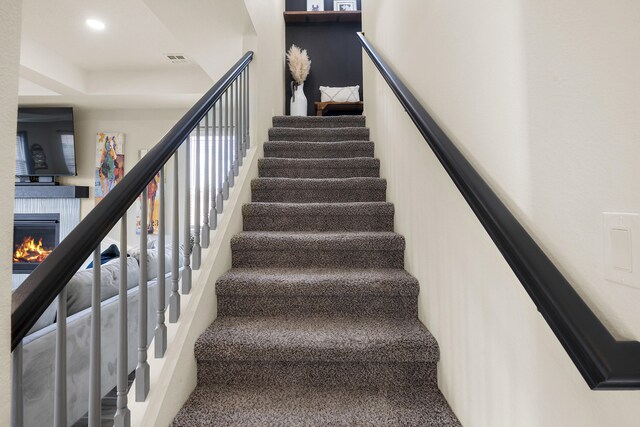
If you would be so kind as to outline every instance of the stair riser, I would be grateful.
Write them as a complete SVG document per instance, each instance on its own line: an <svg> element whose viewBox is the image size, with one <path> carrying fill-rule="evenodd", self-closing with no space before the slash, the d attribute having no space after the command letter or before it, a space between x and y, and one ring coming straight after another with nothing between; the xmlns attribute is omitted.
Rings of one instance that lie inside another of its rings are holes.
<svg viewBox="0 0 640 427"><path fill-rule="evenodd" d="M404 250L371 251L361 250L303 250L277 250L266 248L263 250L255 250L245 249L232 251L232 267L237 268L319 268L404 268Z"/></svg>
<svg viewBox="0 0 640 427"><path fill-rule="evenodd" d="M290 296L272 296L218 295L218 316L294 316L298 317L317 316L337 316L359 318L382 318L409 319L417 316L417 296L401 297L366 295L345 295L323 296L312 295Z"/></svg>
<svg viewBox="0 0 640 427"><path fill-rule="evenodd" d="M365 127L365 118L362 116L333 116L320 118L312 117L305 117L283 116L281 117L273 117L273 127L298 128L303 128L307 129L312 128L333 128L356 127Z"/></svg>
<svg viewBox="0 0 640 427"><path fill-rule="evenodd" d="M279 167L259 166L259 177L271 177L294 178L341 178L364 177L380 177L379 167L371 168L287 168Z"/></svg>
<svg viewBox="0 0 640 427"><path fill-rule="evenodd" d="M409 388L431 385L435 386L437 382L436 363L392 363L304 362L225 362L199 361L197 368L198 387L241 386L253 387L272 386L282 387L293 386L320 387L344 387L350 389L357 389L365 387L372 387L384 389Z"/></svg>
<svg viewBox="0 0 640 427"><path fill-rule="evenodd" d="M330 129L326 128L318 129L273 128L269 130L269 141L290 141L313 142L329 142L352 141L369 141L369 128L352 128Z"/></svg>
<svg viewBox="0 0 640 427"><path fill-rule="evenodd" d="M271 202L294 203L337 203L360 202L382 202L386 201L386 190L358 190L340 189L336 190L332 189L325 190L319 189L294 189L288 190L252 189L252 202Z"/></svg>
<svg viewBox="0 0 640 427"><path fill-rule="evenodd" d="M394 227L394 215L346 216L333 215L329 216L315 215L303 216L299 215L293 216L257 215L244 215L244 231L393 231Z"/></svg>
<svg viewBox="0 0 640 427"><path fill-rule="evenodd" d="M365 157L374 158L374 144L359 144L355 147L350 147L345 149L332 146L322 147L315 146L311 147L293 146L286 147L278 146L270 146L267 142L264 146L264 154L266 158L294 158L303 159L326 158L352 158Z"/></svg>

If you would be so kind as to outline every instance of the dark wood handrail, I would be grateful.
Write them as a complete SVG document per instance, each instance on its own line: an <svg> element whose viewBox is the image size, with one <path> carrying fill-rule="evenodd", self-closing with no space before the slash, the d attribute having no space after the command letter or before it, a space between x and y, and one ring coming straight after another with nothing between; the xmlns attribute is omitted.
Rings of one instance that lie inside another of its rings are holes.
<svg viewBox="0 0 640 427"><path fill-rule="evenodd" d="M178 149L221 96L253 59L253 52L249 51L226 72L212 87L134 167L121 181L69 234L12 294L12 350L18 345L39 318L101 241L133 204L148 184Z"/></svg>
<svg viewBox="0 0 640 427"><path fill-rule="evenodd" d="M640 389L640 341L617 341L592 311L510 211L444 132L397 75L365 37L363 33L358 33L361 44L453 181L516 275L548 324L588 384L593 389Z"/></svg>

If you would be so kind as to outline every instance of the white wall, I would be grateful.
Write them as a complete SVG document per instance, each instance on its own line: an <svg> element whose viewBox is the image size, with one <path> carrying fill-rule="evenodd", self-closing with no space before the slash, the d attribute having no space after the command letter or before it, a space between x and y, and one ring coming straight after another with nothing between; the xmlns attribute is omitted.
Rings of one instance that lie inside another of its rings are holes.
<svg viewBox="0 0 640 427"><path fill-rule="evenodd" d="M285 65L284 54L284 33L285 29L283 16L284 6L284 0L275 0L267 2L260 0L243 0L250 16L255 33L245 35L244 42L245 50L253 49L256 53L251 71L252 87L252 95L254 102L253 118L255 122L258 141L260 145L267 137L267 131L271 126L271 120L274 115L283 115L284 105L284 69Z"/></svg>
<svg viewBox="0 0 640 427"><path fill-rule="evenodd" d="M602 221L601 213L607 211L640 213L640 194L637 187L640 182L640 71L640 3L622 0L603 3L594 0L554 2L550 0L529 0L523 8L527 75L527 103L530 138L528 153L531 178L536 180L530 191L531 206L528 215L532 224L539 224L545 245L579 286L582 294L598 314L617 334L619 338L640 340L640 290L617 285L604 280Z"/></svg>
<svg viewBox="0 0 640 427"><path fill-rule="evenodd" d="M0 2L0 54L2 58L0 62L0 137L2 141L3 153L0 160L0 206L13 206L14 190L15 152L15 137L16 129L20 35L20 23L21 1ZM4 326L0 331L0 393L3 397L0 401L0 425L9 425L11 408L11 373L10 369L11 309L11 263L13 224L13 216L5 213L0 218L0 282L4 285L0 289L0 321Z"/></svg>
<svg viewBox="0 0 640 427"><path fill-rule="evenodd" d="M640 6L633 1L594 2L534 0L472 2L409 0L402 3L368 0L363 6L363 29L367 36L540 243L598 315L619 338L640 339L640 290L615 285L603 279L602 211L640 212L639 125L640 68ZM421 281L420 316L434 334L441 346L440 386L464 426L636 426L640 410L640 395L636 392L591 392L536 308L370 61L366 58L364 86L367 118L389 187L388 199L396 204L396 229L407 238L406 268Z"/></svg>
<svg viewBox="0 0 640 427"><path fill-rule="evenodd" d="M183 115L187 111L182 109L133 109L127 110L74 108L76 147L77 177L64 177L59 180L62 184L89 186L90 198L81 200L81 218L85 217L95 205L94 193L95 177L96 135L100 132L121 132L125 134L125 175L138 163L140 150L153 148L160 140ZM128 211L128 244L133 245L137 244L135 232L136 208ZM119 226L111 233L111 237L118 238ZM166 185L168 201L171 196L170 185ZM169 165L166 174L172 173ZM167 221L171 220L169 215Z"/></svg>

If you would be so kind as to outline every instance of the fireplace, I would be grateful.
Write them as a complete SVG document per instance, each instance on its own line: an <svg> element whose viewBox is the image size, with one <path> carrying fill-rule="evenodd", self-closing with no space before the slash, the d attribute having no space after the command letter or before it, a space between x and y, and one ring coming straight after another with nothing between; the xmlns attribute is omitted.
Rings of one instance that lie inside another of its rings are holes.
<svg viewBox="0 0 640 427"><path fill-rule="evenodd" d="M15 213L14 218L13 253L13 273L22 274L27 274L34 270L51 252L59 244L60 226L60 215L51 213L43 214L27 214Z"/></svg>

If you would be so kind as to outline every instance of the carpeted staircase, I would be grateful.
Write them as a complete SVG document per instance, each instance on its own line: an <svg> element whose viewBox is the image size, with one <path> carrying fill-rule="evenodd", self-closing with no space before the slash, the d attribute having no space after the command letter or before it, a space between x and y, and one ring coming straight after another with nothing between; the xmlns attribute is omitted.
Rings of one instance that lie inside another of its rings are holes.
<svg viewBox="0 0 640 427"><path fill-rule="evenodd" d="M386 181L379 178L379 161L373 158L374 147L362 116L331 117L275 117L259 165L259 178L252 182L252 203L243 207L244 231L232 239L233 268L217 281L218 319L197 339L195 351L198 367L198 385L173 422L177 426L460 426L437 386L435 368L440 355L436 341L417 317L418 281L403 270L405 238L393 232L394 205L386 202Z"/></svg>

